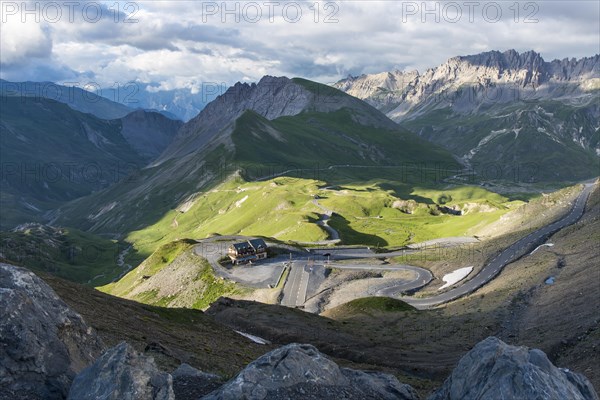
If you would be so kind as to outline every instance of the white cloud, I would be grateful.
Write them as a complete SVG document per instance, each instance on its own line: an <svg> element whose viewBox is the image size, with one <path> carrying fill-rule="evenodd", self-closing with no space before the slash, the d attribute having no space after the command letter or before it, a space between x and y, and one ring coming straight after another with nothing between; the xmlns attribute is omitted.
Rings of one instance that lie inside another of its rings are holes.
<svg viewBox="0 0 600 400"><path fill-rule="evenodd" d="M315 13L307 7L313 2L302 2L302 17L298 23L286 22L295 15L290 8L287 16L282 15L283 5L276 8L274 22L269 22L266 7L259 23L234 22L235 15L202 15L203 7L197 3L186 1L145 1L136 3L140 10L124 9L126 2L102 2L102 18L93 24L81 15L86 3L81 3L71 23L65 16L59 21L21 24L17 17L2 24L2 77L17 80L21 78L44 80L50 68L40 68L41 60L51 67L53 79L61 74L71 81L78 73L82 80L94 79L102 85L127 81L140 81L161 89L188 88L198 91L203 82L224 82L229 85L239 80L257 80L264 74L298 76L329 82L350 74L377 72L393 69L424 69L438 65L453 56L513 48L519 51L539 50L546 59L589 56L598 52L599 11L597 2L537 2L536 23L525 23L524 18L533 10L525 8L527 2L519 3L518 18L510 7L514 2L495 2L502 6L502 16L496 24L483 15L484 1L476 8L471 22L464 2L456 2L463 8L460 20L454 24L457 14L438 14L440 23L434 22L436 15L423 13L421 2L360 1L338 2L339 9L325 7L326 1L319 4L318 22L314 23ZM442 12L446 3L426 2L427 10L437 9ZM325 16L335 10L338 23L323 23ZM124 19L134 11L138 23L123 23ZM116 14L108 8L116 5L121 14ZM249 3L239 2L239 10ZM210 3L204 1L204 11Z"/></svg>
<svg viewBox="0 0 600 400"><path fill-rule="evenodd" d="M7 19L2 25L0 35L1 65L8 65L23 63L32 58L41 58L50 56L52 49L52 40L50 36L49 30L46 24L38 23L34 21L22 23L14 19Z"/></svg>

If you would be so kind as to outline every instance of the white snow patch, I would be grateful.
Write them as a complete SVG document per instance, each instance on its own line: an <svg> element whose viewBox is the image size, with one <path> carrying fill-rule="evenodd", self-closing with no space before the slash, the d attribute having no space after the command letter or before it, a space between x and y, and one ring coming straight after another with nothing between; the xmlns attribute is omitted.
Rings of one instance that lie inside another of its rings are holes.
<svg viewBox="0 0 600 400"><path fill-rule="evenodd" d="M467 267L456 270L451 273L444 275L443 280L446 283L437 290L441 290L451 286L467 277L472 271L474 267L470 266L472 267Z"/></svg>
<svg viewBox="0 0 600 400"><path fill-rule="evenodd" d="M110 211L115 207L117 206L118 202L111 202L110 204L106 205L99 210L96 214L92 214L88 215L87 219L90 220L94 220L101 216L102 215Z"/></svg>
<svg viewBox="0 0 600 400"><path fill-rule="evenodd" d="M27 202L23 202L23 206L24 206L29 209L35 211L40 212L41 210L39 208L32 204Z"/></svg>
<svg viewBox="0 0 600 400"><path fill-rule="evenodd" d="M514 128L513 131L515 134L515 139L517 139L519 134L522 129L523 128Z"/></svg>
<svg viewBox="0 0 600 400"><path fill-rule="evenodd" d="M270 341L267 340L254 335L253 335L243 332L235 330L235 332L245 337L258 344L264 345L266 344L270 344Z"/></svg>
<svg viewBox="0 0 600 400"><path fill-rule="evenodd" d="M547 244L543 244L535 248L530 254L530 255L535 253L538 249L545 246L550 247L554 246L554 244L552 243L545 243Z"/></svg>
<svg viewBox="0 0 600 400"><path fill-rule="evenodd" d="M247 195L235 203L235 205L237 208L241 207L242 204L247 200L249 196Z"/></svg>
<svg viewBox="0 0 600 400"><path fill-rule="evenodd" d="M462 157L467 162L471 160L476 153L485 145L499 136L504 134L508 132L507 128L501 130L497 130L497 131L492 130L489 135L488 135L482 139L480 141L476 147L472 149L466 154Z"/></svg>

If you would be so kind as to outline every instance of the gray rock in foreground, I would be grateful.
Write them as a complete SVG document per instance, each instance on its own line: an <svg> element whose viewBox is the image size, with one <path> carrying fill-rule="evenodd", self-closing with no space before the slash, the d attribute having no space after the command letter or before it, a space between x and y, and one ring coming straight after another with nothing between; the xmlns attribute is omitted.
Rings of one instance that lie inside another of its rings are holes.
<svg viewBox="0 0 600 400"><path fill-rule="evenodd" d="M0 264L0 399L64 399L76 374L94 361L104 348L102 341L85 323L80 315L69 308L45 282L28 270L7 264Z"/></svg>
<svg viewBox="0 0 600 400"><path fill-rule="evenodd" d="M173 388L176 400L185 399L198 399L202 396L207 394L220 387L224 382L220 376L203 372L185 363L182 364L171 374L173 378Z"/></svg>
<svg viewBox="0 0 600 400"><path fill-rule="evenodd" d="M153 359L140 354L125 341L115 347L108 350L92 365L81 372L74 380L69 393L68 400L174 400L175 398L172 387L172 377L168 374L158 371Z"/></svg>
<svg viewBox="0 0 600 400"><path fill-rule="evenodd" d="M428 399L431 400L493 399L522 399L533 400L558 399L581 400L597 400L598 396L589 381L581 375L555 367L541 350L522 347L511 346L494 337L489 337L477 345L461 359L457 366L441 388Z"/></svg>
<svg viewBox="0 0 600 400"><path fill-rule="evenodd" d="M234 378L219 389L202 398L207 400L262 399L300 399L304 400L315 399L396 399L410 400L418 398L415 391L408 385L402 384L393 376L381 373L372 373L341 368L311 345L291 344L265 354L251 363Z"/></svg>

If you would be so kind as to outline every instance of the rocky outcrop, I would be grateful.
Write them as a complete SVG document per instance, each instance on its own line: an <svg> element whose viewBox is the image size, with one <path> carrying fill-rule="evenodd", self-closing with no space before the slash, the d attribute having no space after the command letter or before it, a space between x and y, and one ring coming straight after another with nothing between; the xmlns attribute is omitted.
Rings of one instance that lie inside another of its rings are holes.
<svg viewBox="0 0 600 400"><path fill-rule="evenodd" d="M127 343L123 342L115 347L108 350L92 365L81 372L74 380L68 395L68 400L135 400L139 399L150 400L174 400L175 396L173 391L171 375L158 371L153 359L140 354Z"/></svg>
<svg viewBox="0 0 600 400"><path fill-rule="evenodd" d="M250 364L236 377L214 392L203 398L207 400L262 399L335 399L417 399L416 393L409 385L401 384L395 377L381 373L365 372L341 368L311 345L291 344L266 354Z"/></svg>
<svg viewBox="0 0 600 400"><path fill-rule="evenodd" d="M440 212L446 214L459 216L463 215L463 211L461 210L459 206L455 205L456 206L444 206L438 205L437 207Z"/></svg>
<svg viewBox="0 0 600 400"><path fill-rule="evenodd" d="M475 346L471 351L464 356L441 388L428 399L431 400L492 399L541 399L597 400L598 397L589 381L584 377L568 370L555 367L541 350L511 346L494 337L489 337Z"/></svg>
<svg viewBox="0 0 600 400"><path fill-rule="evenodd" d="M221 377L217 375L206 373L194 368L189 365L184 363L179 366L172 374L173 380L173 388L176 399L198 399L202 396L207 394L219 388L224 383Z"/></svg>
<svg viewBox="0 0 600 400"><path fill-rule="evenodd" d="M103 343L90 327L86 325L81 316L69 308L46 283L28 270L7 264L0 264L0 398L14 399L64 399L76 374L94 361L104 348Z"/></svg>

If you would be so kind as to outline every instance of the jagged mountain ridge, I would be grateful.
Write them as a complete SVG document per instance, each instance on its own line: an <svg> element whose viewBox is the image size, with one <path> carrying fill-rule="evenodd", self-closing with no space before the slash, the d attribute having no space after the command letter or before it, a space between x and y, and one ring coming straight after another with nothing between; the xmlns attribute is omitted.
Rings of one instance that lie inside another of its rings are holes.
<svg viewBox="0 0 600 400"><path fill-rule="evenodd" d="M520 54L513 50L502 53L497 51L451 58L445 63L422 73L396 71L350 78L337 82L335 86L374 105L391 118L431 142L442 145L464 161L466 166L482 176L492 166L502 172L493 176L483 176L484 179L505 179L531 182L538 181L574 181L597 176L600 151L600 55L579 59L568 59L546 62L538 53L531 51ZM514 170L520 170L516 179Z"/></svg>
<svg viewBox="0 0 600 400"><path fill-rule="evenodd" d="M600 89L600 55L578 59L568 59L546 62L539 53L531 51L520 54L513 49L505 52L492 51L474 55L453 57L440 66L428 69L421 74L416 71L405 72L395 71L347 78L336 82L333 86L365 101L384 111L391 119L398 121L414 118L430 107L441 108L451 106L457 112L475 112L485 106L495 103L504 103L524 99L554 99L562 97L570 98L574 95L585 95L594 90Z"/></svg>

